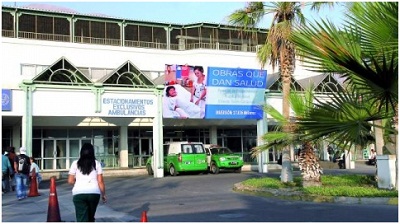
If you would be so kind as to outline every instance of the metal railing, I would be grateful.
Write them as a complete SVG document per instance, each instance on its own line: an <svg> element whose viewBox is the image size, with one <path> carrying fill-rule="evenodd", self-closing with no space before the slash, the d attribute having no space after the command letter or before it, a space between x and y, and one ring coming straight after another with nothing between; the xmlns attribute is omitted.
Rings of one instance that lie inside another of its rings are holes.
<svg viewBox="0 0 400 224"><path fill-rule="evenodd" d="M150 42L139 41L125 40L125 46L128 47L135 47L144 48L161 49L167 49L167 45L166 43Z"/></svg>
<svg viewBox="0 0 400 224"><path fill-rule="evenodd" d="M225 50L233 51L252 52L256 52L258 48L257 46L253 46L233 44L223 44L216 42L218 43L200 43L182 44L184 45L176 44L170 44L170 50L181 50L202 49ZM24 31L18 31L18 38L43 40L50 41L68 42L72 42L70 35L53 34L43 33L28 32ZM122 39L99 38L79 36L74 36L73 41L75 43L96 44L101 45L122 46ZM168 44L166 43L152 42L140 41L124 40L124 46L129 47L147 48L154 49L168 49ZM13 30L2 30L2 37L15 37Z"/></svg>
<svg viewBox="0 0 400 224"><path fill-rule="evenodd" d="M104 45L120 46L121 44L121 40L119 39L98 38L88 37L78 36L75 36L74 38L74 42L77 43L95 44Z"/></svg>
<svg viewBox="0 0 400 224"><path fill-rule="evenodd" d="M27 32L23 31L19 31L18 33L18 37L21 38L30 39L34 39L50 41L71 42L70 41L70 37L69 35L51 34L43 33Z"/></svg>
<svg viewBox="0 0 400 224"><path fill-rule="evenodd" d="M12 30L2 30L2 37L14 37L14 31Z"/></svg>

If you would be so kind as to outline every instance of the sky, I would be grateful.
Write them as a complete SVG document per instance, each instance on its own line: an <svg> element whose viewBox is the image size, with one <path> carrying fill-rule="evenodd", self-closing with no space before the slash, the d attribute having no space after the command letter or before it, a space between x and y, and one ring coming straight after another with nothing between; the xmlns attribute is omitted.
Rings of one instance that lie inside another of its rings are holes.
<svg viewBox="0 0 400 224"><path fill-rule="evenodd" d="M41 4L52 5L72 9L78 13L87 14L100 14L120 18L155 22L183 24L198 23L204 22L222 24L228 24L227 16L238 9L244 8L247 5L245 1L158 1L67 1L50 1L46 2L34 1L27 2L23 1L2 1L2 5L23 7L33 4ZM303 11L307 19L314 20L320 18L327 18L331 20L336 24L340 24L340 20L342 13L342 9L338 8L330 9L328 7L318 12L312 11L307 8ZM259 26L261 28L269 28L271 24L272 15L267 15Z"/></svg>

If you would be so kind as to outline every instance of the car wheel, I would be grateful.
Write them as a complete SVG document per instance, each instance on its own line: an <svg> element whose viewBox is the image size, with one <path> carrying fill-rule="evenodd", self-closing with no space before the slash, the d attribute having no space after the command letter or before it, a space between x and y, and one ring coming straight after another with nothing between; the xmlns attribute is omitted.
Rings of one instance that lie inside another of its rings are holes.
<svg viewBox="0 0 400 224"><path fill-rule="evenodd" d="M147 164L147 168L146 166L148 174L149 175L153 175L154 174L152 169L151 164Z"/></svg>
<svg viewBox="0 0 400 224"><path fill-rule="evenodd" d="M237 168L239 169L235 169L234 172L237 173L241 173L241 168Z"/></svg>
<svg viewBox="0 0 400 224"><path fill-rule="evenodd" d="M171 176L177 176L178 173L177 172L174 166L175 165L170 165L169 171Z"/></svg>
<svg viewBox="0 0 400 224"><path fill-rule="evenodd" d="M216 174L220 173L219 172L219 168L214 162L211 164L210 171L211 169L211 173Z"/></svg>

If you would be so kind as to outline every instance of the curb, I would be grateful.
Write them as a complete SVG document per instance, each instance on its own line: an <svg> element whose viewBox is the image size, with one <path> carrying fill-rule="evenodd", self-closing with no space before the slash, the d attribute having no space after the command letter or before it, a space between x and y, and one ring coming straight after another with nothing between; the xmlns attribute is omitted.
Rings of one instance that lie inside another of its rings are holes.
<svg viewBox="0 0 400 224"><path fill-rule="evenodd" d="M233 187L232 191L239 192L254 193L260 196L267 197L275 197L286 200L307 201L309 202L326 203L355 204L359 204L372 205L370 204L379 205L387 205L398 206L398 204L393 203L393 199L394 200L398 201L398 199L387 197L376 197L372 198L366 197L355 197L333 196L307 196L303 194L303 192L292 189L286 188L281 189L259 188L249 186L245 186L241 183L236 183Z"/></svg>

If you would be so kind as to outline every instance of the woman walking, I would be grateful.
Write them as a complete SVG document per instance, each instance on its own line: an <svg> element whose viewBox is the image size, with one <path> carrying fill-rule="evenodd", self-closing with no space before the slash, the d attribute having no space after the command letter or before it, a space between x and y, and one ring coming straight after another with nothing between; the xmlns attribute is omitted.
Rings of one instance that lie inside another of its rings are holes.
<svg viewBox="0 0 400 224"><path fill-rule="evenodd" d="M95 222L95 213L101 196L103 203L107 202L106 201L105 186L103 179L103 174L102 167L99 161L96 160L94 153L94 149L93 145L89 143L85 143L82 147L80 152L80 156L79 160L73 162L69 171L68 183L74 186L72 190L73 197L73 201L75 208L77 222Z"/></svg>

